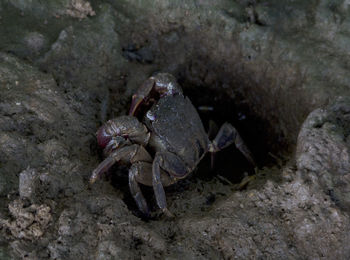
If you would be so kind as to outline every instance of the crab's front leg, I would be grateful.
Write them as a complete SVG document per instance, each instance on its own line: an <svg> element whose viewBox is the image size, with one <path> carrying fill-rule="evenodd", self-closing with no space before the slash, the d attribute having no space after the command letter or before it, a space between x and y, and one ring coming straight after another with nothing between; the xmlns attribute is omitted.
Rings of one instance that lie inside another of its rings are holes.
<svg viewBox="0 0 350 260"><path fill-rule="evenodd" d="M211 143L209 148L209 152L214 153L223 149L227 147L232 144L236 144L235 145L239 150L248 160L253 166L256 166L256 164L252 154L245 144L243 140L236 129L230 124L226 122L226 123L223 124L214 140Z"/></svg>
<svg viewBox="0 0 350 260"><path fill-rule="evenodd" d="M144 147L140 145L134 144L134 145L122 147L118 149L113 152L103 161L98 165L92 173L91 177L90 178L90 183L93 183L104 173L114 164L117 162L125 163L129 164L130 163L132 164L138 161L151 162L152 162L152 159L148 152L146 151Z"/></svg>
<svg viewBox="0 0 350 260"><path fill-rule="evenodd" d="M154 159L152 169L152 184L154 191L156 199L158 205L166 215L172 217L172 214L167 208L166 198L163 186L165 185L161 178L161 168L170 175L174 183L177 179L181 179L187 176L191 171L182 160L181 158L176 155L169 152L157 152Z"/></svg>
<svg viewBox="0 0 350 260"><path fill-rule="evenodd" d="M94 183L98 177L105 172L115 163L119 161L127 163L132 163L136 161L151 161L151 157L145 149L144 146L146 146L150 138L150 134L145 126L134 117L130 116L121 116L110 120L100 127L96 134L97 136L97 141L100 147L104 149L104 153L107 157L104 161L99 164L97 168L93 172L89 182Z"/></svg>
<svg viewBox="0 0 350 260"><path fill-rule="evenodd" d="M130 191L140 211L147 216L149 215L149 212L146 200L145 199L140 188L139 183L143 184L147 186L151 186L153 185L152 163L139 161L133 164L132 165L129 171L129 185ZM160 169L159 174L160 183L165 186L168 186L176 182L176 178L173 177ZM159 197L156 193L156 198Z"/></svg>
<svg viewBox="0 0 350 260"><path fill-rule="evenodd" d="M149 214L147 203L142 193L138 183L143 183L150 186L152 185L151 178L146 176L151 176L151 166L152 158L143 146L134 144L135 145L127 146L118 149L111 153L105 160L101 162L98 166L93 172L90 178L90 183L93 183L116 162L129 163L132 165L129 171L129 185L130 191L135 200L137 205L141 212L148 216Z"/></svg>

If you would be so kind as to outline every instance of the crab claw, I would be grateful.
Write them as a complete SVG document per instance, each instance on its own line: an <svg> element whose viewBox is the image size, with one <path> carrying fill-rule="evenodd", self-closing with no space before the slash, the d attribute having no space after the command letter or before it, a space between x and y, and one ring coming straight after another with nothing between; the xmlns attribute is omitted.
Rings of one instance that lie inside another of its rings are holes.
<svg viewBox="0 0 350 260"><path fill-rule="evenodd" d="M129 115L134 115L137 109L142 103L147 101L149 98L149 97L154 85L154 79L152 78L147 79L143 84L136 92L132 97L132 100L129 112Z"/></svg>
<svg viewBox="0 0 350 260"><path fill-rule="evenodd" d="M132 100L129 112L129 115L134 115L137 109L140 105L144 99L145 98L139 97L135 94L132 96Z"/></svg>
<svg viewBox="0 0 350 260"><path fill-rule="evenodd" d="M133 95L129 115L134 115L136 112L138 107L143 103L147 103L151 98L160 97L182 93L182 89L176 82L176 78L172 75L168 73L160 73L150 78L136 91L137 92Z"/></svg>

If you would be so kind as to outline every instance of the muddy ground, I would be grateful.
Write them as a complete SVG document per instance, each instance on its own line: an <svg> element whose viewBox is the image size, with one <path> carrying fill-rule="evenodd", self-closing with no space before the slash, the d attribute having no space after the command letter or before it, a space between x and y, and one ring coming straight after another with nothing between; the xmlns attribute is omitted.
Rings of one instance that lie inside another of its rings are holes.
<svg viewBox="0 0 350 260"><path fill-rule="evenodd" d="M347 1L246 1L164 1L109 1L59 0L41 1L2 0L0 6L0 259L336 259L349 259L350 255L350 136L349 64L350 8ZM151 187L142 187L152 211L152 218L146 218L139 213L127 187L127 167L115 166L106 177L91 186L88 181L92 171L103 158L96 141L95 132L107 119L128 113L131 96L138 86L151 75L158 72L169 72L175 76L199 112L206 128L212 119L218 126L227 120L236 126L254 154L259 167L255 170L234 147L217 154L215 170L210 170L210 158L204 159L198 169L186 179L166 189L168 206L176 218L166 218L157 209Z"/></svg>

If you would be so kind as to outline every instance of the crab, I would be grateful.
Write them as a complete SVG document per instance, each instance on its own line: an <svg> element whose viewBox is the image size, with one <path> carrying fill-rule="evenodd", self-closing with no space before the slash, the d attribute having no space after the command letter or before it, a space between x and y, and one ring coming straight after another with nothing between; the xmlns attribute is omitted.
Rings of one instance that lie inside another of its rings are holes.
<svg viewBox="0 0 350 260"><path fill-rule="evenodd" d="M159 208L169 217L173 214L168 210L164 188L186 177L195 169L207 152L214 153L234 144L255 167L253 156L234 127L229 123L224 123L215 138L210 141L198 113L188 97L185 97L182 90L173 75L166 73L159 73L145 81L132 97L129 115L115 118L108 121L100 127L96 134L99 146L104 149L105 158L93 171L89 183L93 183L115 163L122 163L130 165L128 176L130 191L140 211L145 215L149 215L149 208L140 188L140 184L153 187L156 201ZM143 111L141 107L149 109L143 116L143 120L138 121L136 114Z"/></svg>

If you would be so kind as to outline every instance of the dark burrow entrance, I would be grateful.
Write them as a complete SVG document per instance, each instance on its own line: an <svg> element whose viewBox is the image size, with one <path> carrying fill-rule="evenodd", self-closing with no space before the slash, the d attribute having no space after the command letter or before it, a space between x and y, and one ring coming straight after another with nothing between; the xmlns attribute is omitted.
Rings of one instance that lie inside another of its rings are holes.
<svg viewBox="0 0 350 260"><path fill-rule="evenodd" d="M198 86L188 85L185 79L182 83L185 95L190 97L193 104L196 108L208 133L213 127L209 126L214 124L215 131L210 135L210 139L215 138L218 129L226 122L231 123L238 131L249 149L252 153L258 167L273 165L276 161L271 155L267 139L264 135L266 131L264 123L261 119L252 115L248 108L241 108L236 106L234 100L225 92L206 86ZM202 166L201 176L206 176L210 177L220 174L232 183L237 183L241 181L244 176L254 174L254 168L237 148L233 145L230 146L215 154L214 160L215 164L212 170L210 166L210 155L205 158L199 167Z"/></svg>
<svg viewBox="0 0 350 260"><path fill-rule="evenodd" d="M279 157L276 162L275 151L271 144L275 138L269 128L268 123L253 114L250 110L248 105L240 107L236 105L234 100L224 91L220 89L204 85L195 85L180 73L176 76L183 89L185 95L189 97L199 114L206 130L210 129L209 124L216 126L217 130L225 122L231 123L238 131L255 157L258 168L271 167L279 163ZM255 174L256 170L236 147L233 145L215 154L215 164L213 170L211 167L211 157L209 153L201 162L195 172L191 174L183 180L165 189L168 198L175 197L185 190L190 188L190 185L197 181L205 182L209 182L216 178L224 181L225 185L236 184L240 183L246 176ZM123 192L125 203L135 215L142 217L129 191L128 184L128 167L115 165L110 170L109 178L113 186L117 189ZM143 193L150 207L153 212L157 211L157 208L152 188L142 186ZM216 133L214 132L210 138L214 138ZM111 105L116 101L110 101ZM110 96L114 97L113 92Z"/></svg>

